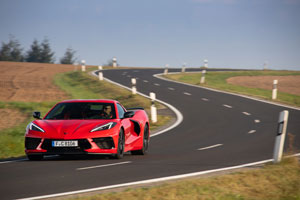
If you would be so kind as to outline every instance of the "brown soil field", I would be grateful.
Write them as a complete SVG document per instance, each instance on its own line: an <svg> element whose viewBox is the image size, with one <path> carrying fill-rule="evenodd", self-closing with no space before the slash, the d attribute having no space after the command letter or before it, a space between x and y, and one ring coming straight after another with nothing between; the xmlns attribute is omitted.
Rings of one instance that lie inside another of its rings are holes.
<svg viewBox="0 0 300 200"><path fill-rule="evenodd" d="M263 89L272 90L273 84L273 80L278 80L278 91L296 95L300 95L300 76L240 76L236 77L232 77L228 79L227 78L227 83L235 85L238 85L253 88L259 88Z"/></svg>
<svg viewBox="0 0 300 200"><path fill-rule="evenodd" d="M72 65L49 64L39 63L8 62L7 62L0 62L0 101L6 102L11 101L34 102L53 101L58 100L62 100L69 97L55 85L54 86L53 79L55 74L69 71L74 70L74 66Z"/></svg>
<svg viewBox="0 0 300 200"><path fill-rule="evenodd" d="M14 109L10 109L4 108L6 109L0 109L0 130L1 130L13 127L18 124L24 122L26 120L26 116L21 113L20 111Z"/></svg>

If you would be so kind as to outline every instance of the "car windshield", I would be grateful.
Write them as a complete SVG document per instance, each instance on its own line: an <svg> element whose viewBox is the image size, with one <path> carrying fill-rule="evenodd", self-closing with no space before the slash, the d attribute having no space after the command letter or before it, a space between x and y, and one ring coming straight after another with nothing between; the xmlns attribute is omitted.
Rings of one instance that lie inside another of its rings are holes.
<svg viewBox="0 0 300 200"><path fill-rule="evenodd" d="M111 103L106 103L84 102L76 102L74 103L62 103L58 104L49 112L45 118L45 119L52 120L64 120L83 119L112 119L116 118L115 116L115 112L114 105Z"/></svg>

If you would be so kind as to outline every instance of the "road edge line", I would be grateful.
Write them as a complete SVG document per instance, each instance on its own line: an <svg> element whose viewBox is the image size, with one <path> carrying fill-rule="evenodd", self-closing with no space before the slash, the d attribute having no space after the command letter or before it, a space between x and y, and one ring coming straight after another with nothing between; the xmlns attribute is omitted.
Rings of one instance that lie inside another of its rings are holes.
<svg viewBox="0 0 300 200"><path fill-rule="evenodd" d="M163 104L171 109L175 114L177 119L175 123L165 129L162 130L150 135L150 137L154 137L158 135L162 134L178 126L183 120L183 116L179 110L170 104L167 103L161 100L157 99L156 100L156 101L162 104ZM128 90L131 91L132 91L132 89L128 87L116 82L104 77L104 80L111 83ZM147 95L140 92L137 92L137 94L138 94L149 99L151 99L150 96ZM103 70L96 70L91 72L92 75L97 77L97 76L96 72L101 71Z"/></svg>
<svg viewBox="0 0 300 200"><path fill-rule="evenodd" d="M164 73L161 73L157 74L152 75L156 78L167 81L172 82L189 86L200 88L216 92L221 93L237 96L260 102L269 104L277 106L291 109L295 110L299 110L300 112L300 108L292 106L279 103L268 101L269 100L257 99L257 98L244 95L230 92L220 90L196 85L191 84L182 82L169 79L161 76L162 75L164 75ZM172 73L167 73L170 74L179 74L182 72L170 72ZM188 72L191 73L200 73L198 72ZM187 71L186 73L188 73Z"/></svg>
<svg viewBox="0 0 300 200"><path fill-rule="evenodd" d="M53 194L40 196L26 198L16 199L19 200L33 200L58 197L69 195L74 195L82 193L93 192L103 190L112 189L131 186L146 184L155 183L164 181L168 181L175 180L197 176L207 174L224 171L237 169L259 165L274 161L272 160L274 159L269 159L265 160L251 163L234 166L216 169L190 173L178 175L164 177L145 180L132 182L125 183L99 187L87 189L68 192L60 193ZM292 155L293 157L300 156L300 153Z"/></svg>

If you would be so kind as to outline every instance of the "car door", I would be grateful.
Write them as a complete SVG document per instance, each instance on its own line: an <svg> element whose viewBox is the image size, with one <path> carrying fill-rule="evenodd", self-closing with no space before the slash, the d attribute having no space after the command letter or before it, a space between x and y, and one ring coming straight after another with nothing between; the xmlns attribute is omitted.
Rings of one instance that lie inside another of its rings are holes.
<svg viewBox="0 0 300 200"><path fill-rule="evenodd" d="M118 115L122 125L124 127L125 141L125 148L127 144L128 146L128 139L130 138L131 132L131 123L129 119L127 118L124 119L125 110L124 109L118 102L117 105Z"/></svg>

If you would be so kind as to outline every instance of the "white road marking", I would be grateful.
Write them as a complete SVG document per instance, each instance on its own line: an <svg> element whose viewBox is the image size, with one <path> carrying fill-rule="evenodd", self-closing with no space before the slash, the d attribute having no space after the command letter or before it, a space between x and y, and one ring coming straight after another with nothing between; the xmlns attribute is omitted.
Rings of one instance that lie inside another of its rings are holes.
<svg viewBox="0 0 300 200"><path fill-rule="evenodd" d="M15 162L24 161L29 160L27 159L20 159L16 160L6 161L0 162L0 164L3 164Z"/></svg>
<svg viewBox="0 0 300 200"><path fill-rule="evenodd" d="M143 80L143 82L148 83L148 81L147 80Z"/></svg>
<svg viewBox="0 0 300 200"><path fill-rule="evenodd" d="M167 78L161 77L165 74L161 73L159 74L154 74L153 77L155 77L159 79L171 82L173 82L181 84L186 85L203 89L220 93L233 95L236 96L242 97L248 99L265 103L278 106L292 109L296 110L300 110L300 108L299 107L295 107L278 103L276 103L269 101L265 100L257 99L253 97L245 96L247 95L238 94L230 92L228 92L216 89L209 88L197 85L190 84L188 83L184 83L179 81L171 80ZM178 74L181 72L171 72L173 73L168 73L171 74ZM188 73L200 73L198 72L185 72ZM95 76L97 76L96 74Z"/></svg>
<svg viewBox="0 0 300 200"><path fill-rule="evenodd" d="M132 76L128 75L126 76L129 78Z"/></svg>
<svg viewBox="0 0 300 200"><path fill-rule="evenodd" d="M164 177L138 181L132 182L123 183L114 185L111 185L93 188L81 190L66 192L47 195L24 198L21 200L32 200L49 198L58 197L83 193L90 192L99 191L109 189L119 188L144 184L154 183L158 183L164 181L175 180L192 177L223 171L225 171L237 169L254 166L263 164L268 163L273 161L273 159L270 159L266 160L250 163L234 166L216 169L209 170L190 173L171 176ZM292 155L294 156L300 156L300 153L296 154Z"/></svg>
<svg viewBox="0 0 300 200"><path fill-rule="evenodd" d="M245 115L250 116L251 114L247 112L241 112Z"/></svg>
<svg viewBox="0 0 300 200"><path fill-rule="evenodd" d="M170 88L167 89L174 91L176 89L172 88L168 87Z"/></svg>
<svg viewBox="0 0 300 200"><path fill-rule="evenodd" d="M205 150L217 147L222 146L224 145L222 144L217 144L215 145L209 146L207 147L197 149L199 150Z"/></svg>
<svg viewBox="0 0 300 200"><path fill-rule="evenodd" d="M24 159L19 159L7 161L0 162L0 164L3 164L17 162L24 161L28 161L28 158L22 158ZM48 158L57 157L60 155L47 155L49 156L44 156L44 158Z"/></svg>
<svg viewBox="0 0 300 200"><path fill-rule="evenodd" d="M260 123L261 121L257 119L253 121L256 123Z"/></svg>
<svg viewBox="0 0 300 200"><path fill-rule="evenodd" d="M232 108L232 106L224 104L223 105L223 106L228 108Z"/></svg>
<svg viewBox="0 0 300 200"><path fill-rule="evenodd" d="M187 92L182 93L189 96L190 96L193 95Z"/></svg>
<svg viewBox="0 0 300 200"><path fill-rule="evenodd" d="M153 83L155 84L154 85L159 86L161 85L157 83Z"/></svg>
<svg viewBox="0 0 300 200"><path fill-rule="evenodd" d="M247 133L250 134L255 133L257 131L255 130L251 130Z"/></svg>
<svg viewBox="0 0 300 200"><path fill-rule="evenodd" d="M93 166L81 168L77 168L76 170L83 170L90 169L99 168L111 166L119 165L131 163L131 161L127 161L125 162L115 163L103 165Z"/></svg>
<svg viewBox="0 0 300 200"><path fill-rule="evenodd" d="M200 175L213 173L217 172L243 168L252 166L259 165L273 161L273 159L269 159L267 160L266 160L250 163L234 166L223 168L209 170L190 173L164 177L138 181L132 182L123 183L119 184L93 188L81 190L66 192L47 195L31 197L27 198L23 198L23 200L29 200L48 198L59 197L67 195L71 195L83 193L88 192L99 191L107 189L110 189L124 187L139 185L143 184L156 183L164 181L172 180L176 180L184 178L199 176ZM172 105L168 104L165 102L159 100L157 100L166 105L176 113L177 117L177 122L170 129L170 127L156 135L158 135L171 129L177 126L183 121L183 117L181 113L174 107ZM131 89L125 86L110 80L106 78L105 80L112 83L120 86L127 89L127 90L131 90ZM137 93L145 97L150 98L150 97L144 94L140 93ZM293 155L296 156L300 156L300 153ZM97 76L94 71L92 75ZM150 135L153 136L155 135Z"/></svg>
<svg viewBox="0 0 300 200"><path fill-rule="evenodd" d="M200 98L204 101L209 101L209 99L205 98Z"/></svg>
<svg viewBox="0 0 300 200"><path fill-rule="evenodd" d="M178 126L182 122L184 118L181 112L173 106L172 105L165 102L161 100L157 99L156 100L156 101L162 104L163 104L168 107L175 113L176 117L176 122L167 128L150 135L150 137L154 137L162 134ZM132 89L123 85L113 81L107 78L104 78L104 80L111 83L126 89L130 91L132 91ZM136 93L138 94L149 99L151 99L150 96L147 95L139 92ZM96 74L97 70L95 71L93 71L92 74L93 75L97 77L99 76Z"/></svg>

